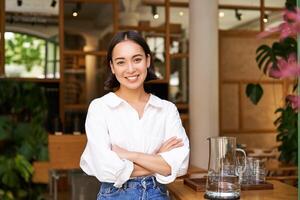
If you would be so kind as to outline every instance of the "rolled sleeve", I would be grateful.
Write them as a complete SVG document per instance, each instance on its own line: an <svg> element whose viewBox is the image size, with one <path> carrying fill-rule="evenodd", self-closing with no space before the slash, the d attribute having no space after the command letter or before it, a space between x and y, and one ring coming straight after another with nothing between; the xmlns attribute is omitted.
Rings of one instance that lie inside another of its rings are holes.
<svg viewBox="0 0 300 200"><path fill-rule="evenodd" d="M187 172L188 167L189 163L189 156L190 150L189 145L189 141L186 135L184 128L183 128L179 114L174 104L171 104L171 107L169 111L169 117L166 126L166 135L165 140L169 139L171 137L175 136L182 139L184 145L181 147L173 149L170 151L164 152L159 154L168 164L171 168L171 174L168 176L164 176L159 174L155 174L157 181L163 184L167 184L172 182L179 176L185 175Z"/></svg>
<svg viewBox="0 0 300 200"><path fill-rule="evenodd" d="M134 167L133 162L126 160L124 160L124 167L120 172L116 179L115 184L114 182L114 186L119 188L122 187L123 184L129 179L131 174L132 174Z"/></svg>
<svg viewBox="0 0 300 200"><path fill-rule="evenodd" d="M95 176L100 182L107 182L114 183L114 187L121 187L123 183L127 181L132 173L133 169L133 164L131 161L125 160L120 159L116 153L111 150L111 145L108 130L104 117L107 113L100 101L96 102L93 101L90 106L87 115L86 124L87 144L83 153L80 160L80 166L85 173L89 175Z"/></svg>

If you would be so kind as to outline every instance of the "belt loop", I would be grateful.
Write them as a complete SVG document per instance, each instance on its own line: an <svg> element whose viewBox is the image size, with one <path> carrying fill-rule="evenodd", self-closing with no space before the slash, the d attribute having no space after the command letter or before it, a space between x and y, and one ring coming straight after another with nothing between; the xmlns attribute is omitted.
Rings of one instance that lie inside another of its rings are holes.
<svg viewBox="0 0 300 200"><path fill-rule="evenodd" d="M127 182L129 181L126 181L122 186L123 189L126 190L128 185Z"/></svg>
<svg viewBox="0 0 300 200"><path fill-rule="evenodd" d="M152 179L154 188L158 187L157 186L157 181L155 177L156 176L152 176Z"/></svg>

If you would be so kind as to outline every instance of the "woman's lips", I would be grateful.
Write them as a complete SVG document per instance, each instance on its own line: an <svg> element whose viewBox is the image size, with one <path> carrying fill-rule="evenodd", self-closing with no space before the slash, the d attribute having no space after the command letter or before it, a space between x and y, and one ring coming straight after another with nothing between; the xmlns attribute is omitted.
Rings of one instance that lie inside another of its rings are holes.
<svg viewBox="0 0 300 200"><path fill-rule="evenodd" d="M128 79L130 81L136 81L137 80L139 75L134 75L136 76L127 76L126 79Z"/></svg>

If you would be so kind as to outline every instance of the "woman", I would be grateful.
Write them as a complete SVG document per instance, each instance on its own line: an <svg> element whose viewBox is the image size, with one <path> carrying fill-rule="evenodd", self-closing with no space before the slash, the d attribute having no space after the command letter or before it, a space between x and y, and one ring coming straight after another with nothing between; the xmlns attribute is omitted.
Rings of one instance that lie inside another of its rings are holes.
<svg viewBox="0 0 300 200"><path fill-rule="evenodd" d="M153 66L149 47L143 38L134 31L118 32L113 38L109 46L107 54L107 65L111 71L105 86L114 91L92 101L89 107L86 122L87 145L81 157L80 166L88 175L96 176L101 183L101 187L97 199L126 200L152 199L159 200L169 199L165 184L172 182L178 176L184 175L187 170L189 158L189 142L181 122L177 109L173 103L161 99L151 94L145 93L143 82L156 79Z"/></svg>

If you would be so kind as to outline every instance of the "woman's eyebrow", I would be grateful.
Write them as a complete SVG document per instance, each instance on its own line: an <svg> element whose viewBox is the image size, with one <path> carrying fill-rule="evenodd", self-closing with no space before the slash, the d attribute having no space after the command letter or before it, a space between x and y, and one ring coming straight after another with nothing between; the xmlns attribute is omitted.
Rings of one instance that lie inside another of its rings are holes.
<svg viewBox="0 0 300 200"><path fill-rule="evenodd" d="M115 61L118 60L124 60L126 58L122 57L118 57L114 59Z"/></svg>
<svg viewBox="0 0 300 200"><path fill-rule="evenodd" d="M141 56L144 56L141 54L137 54L133 56L133 58Z"/></svg>

